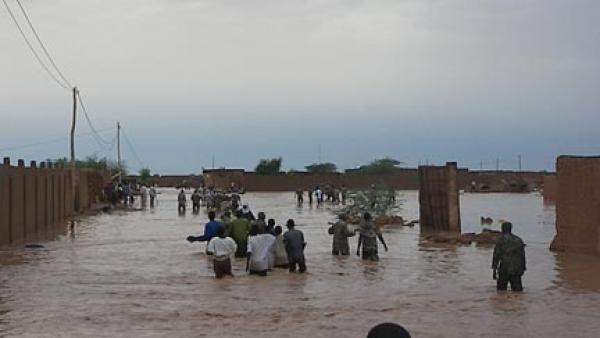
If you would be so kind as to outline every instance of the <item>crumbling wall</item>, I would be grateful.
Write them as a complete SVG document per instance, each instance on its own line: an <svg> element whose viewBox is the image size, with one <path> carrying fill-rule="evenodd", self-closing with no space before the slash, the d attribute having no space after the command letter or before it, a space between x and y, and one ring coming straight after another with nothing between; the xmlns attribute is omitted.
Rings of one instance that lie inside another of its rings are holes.
<svg viewBox="0 0 600 338"><path fill-rule="evenodd" d="M557 170L556 219L556 235L551 245L552 250L600 254L600 157L588 157L560 156L557 160L556 166Z"/></svg>
<svg viewBox="0 0 600 338"><path fill-rule="evenodd" d="M461 232L460 211L457 172L457 166L455 162L450 162L443 166L423 166L419 167L419 179L420 185L419 192L420 214L420 226L422 231L427 232Z"/></svg>

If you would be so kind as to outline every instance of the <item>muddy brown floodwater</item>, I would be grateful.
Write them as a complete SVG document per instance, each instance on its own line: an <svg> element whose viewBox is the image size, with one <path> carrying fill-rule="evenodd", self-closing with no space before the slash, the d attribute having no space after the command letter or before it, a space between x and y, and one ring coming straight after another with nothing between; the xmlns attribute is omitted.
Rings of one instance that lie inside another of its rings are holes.
<svg viewBox="0 0 600 338"><path fill-rule="evenodd" d="M556 254L547 250L554 233L554 209L544 205L538 194L466 194L461 197L463 232L480 231L479 216L503 218L514 222L514 231L527 242L528 270L524 277L525 293L496 293L490 270L492 249L488 247L427 245L420 241L418 227L386 230L384 234L391 248L378 263L365 263L355 256L332 257L326 223L334 218L329 209L296 208L292 193L250 193L243 196L255 212L262 210L282 224L287 218L294 218L308 241L306 252L309 273L301 275L279 270L264 278L245 275L242 259L234 262L235 279L215 280L202 244L185 242L186 235L202 232L206 214L178 216L176 209L176 190L163 190L155 210L97 215L78 221L74 229L44 244L44 249L13 248L0 251L0 337L357 337L365 337L370 327L385 320L401 323L416 337L598 337L600 330L600 259L588 256ZM410 219L418 218L417 191L400 192L405 202L401 214ZM354 238L350 248L357 248Z"/></svg>

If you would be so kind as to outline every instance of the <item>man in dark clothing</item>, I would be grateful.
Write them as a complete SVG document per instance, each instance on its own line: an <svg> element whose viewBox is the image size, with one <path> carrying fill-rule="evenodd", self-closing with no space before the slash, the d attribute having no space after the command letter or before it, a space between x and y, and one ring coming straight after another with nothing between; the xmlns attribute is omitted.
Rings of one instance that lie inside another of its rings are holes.
<svg viewBox="0 0 600 338"><path fill-rule="evenodd" d="M288 231L283 235L283 240L285 245L288 258L289 266L289 272L296 272L296 265L298 265L300 273L304 273L306 269L304 253L304 249L306 245L303 234L300 230L295 230L295 223L293 219L289 219L287 222Z"/></svg>
<svg viewBox="0 0 600 338"><path fill-rule="evenodd" d="M181 189L181 190L178 196L178 209L179 213L185 213L186 209L186 195L184 189Z"/></svg>
<svg viewBox="0 0 600 338"><path fill-rule="evenodd" d="M251 223L254 225L257 225L259 232L260 233L265 233L267 225L266 222L266 214L263 212L259 212L257 216L259 217Z"/></svg>
<svg viewBox="0 0 600 338"><path fill-rule="evenodd" d="M506 291L509 282L513 291L523 291L521 278L526 270L525 245L521 238L511 233L512 229L512 224L505 221L502 225L502 233L496 243L493 255L493 260L492 267L494 280L497 280L497 290Z"/></svg>
<svg viewBox="0 0 600 338"><path fill-rule="evenodd" d="M274 219L269 219L267 223L267 224L266 228L265 233L270 234L276 236L275 231L275 227L276 223Z"/></svg>
<svg viewBox="0 0 600 338"><path fill-rule="evenodd" d="M192 202L193 206L193 213L197 213L200 211L200 207L201 195L198 189L196 189L193 193L191 197Z"/></svg>

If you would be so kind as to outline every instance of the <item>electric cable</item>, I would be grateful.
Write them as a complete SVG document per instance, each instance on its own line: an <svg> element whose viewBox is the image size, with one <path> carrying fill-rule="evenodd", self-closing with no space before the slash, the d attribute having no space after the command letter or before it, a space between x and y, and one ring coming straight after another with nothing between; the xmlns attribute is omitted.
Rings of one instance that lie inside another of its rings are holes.
<svg viewBox="0 0 600 338"><path fill-rule="evenodd" d="M69 137L66 137L62 136L64 137L49 139L50 140L41 141L33 143L23 145L0 148L0 151L14 150L18 150L32 147L36 146L56 143L64 141L69 139ZM76 137L92 135L94 133L90 132L86 132L88 133L81 133L76 135ZM108 131L109 130L113 130L112 126L111 128L106 128L98 130L100 132Z"/></svg>
<svg viewBox="0 0 600 338"><path fill-rule="evenodd" d="M31 21L20 0L16 0L27 22L43 51L46 56L55 70L63 81L67 84L69 88L74 87L70 83L65 77L54 61L38 34Z"/></svg>
<svg viewBox="0 0 600 338"><path fill-rule="evenodd" d="M69 86L66 85L59 80L50 70L47 65L43 62L41 58L34 48L21 27L9 6L6 0L2 0L9 14L24 40L36 59L49 76L60 86L66 90L70 90Z"/></svg>
<svg viewBox="0 0 600 338"><path fill-rule="evenodd" d="M140 166L141 167L145 167L145 165L138 155L133 146L133 145L127 136L125 132L121 126L121 130L125 140L132 153L134 156L134 157Z"/></svg>
<svg viewBox="0 0 600 338"><path fill-rule="evenodd" d="M77 97L87 122L93 134L96 141L99 145L101 147L106 150L110 150L114 147L115 139L114 140L110 142L105 140L99 135L92 122L88 112L79 92L81 91L77 91ZM107 146L111 148L106 148Z"/></svg>

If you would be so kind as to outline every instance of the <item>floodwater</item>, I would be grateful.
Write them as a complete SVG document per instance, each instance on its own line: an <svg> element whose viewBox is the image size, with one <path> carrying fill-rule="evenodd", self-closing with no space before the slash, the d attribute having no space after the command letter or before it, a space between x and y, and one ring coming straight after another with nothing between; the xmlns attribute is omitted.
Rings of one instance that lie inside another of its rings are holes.
<svg viewBox="0 0 600 338"><path fill-rule="evenodd" d="M380 254L380 263L363 262L357 257L331 257L330 252L331 237L327 234L327 221L334 220L330 210L295 206L293 193L250 193L243 196L255 212L263 210L280 223L293 217L309 242L306 251L308 273L303 275L277 270L266 278L245 275L243 259L234 262L234 279L215 280L203 244L185 242L186 235L201 233L206 214L178 216L176 209L176 190L162 190L157 209L140 212L118 212L89 217L78 221L73 229L44 244L44 249L13 248L0 251L0 337L365 337L370 327L385 320L401 323L416 337L598 337L600 329L600 258L552 253L547 249L554 234L554 208L544 205L538 194L466 194L461 197L463 232L480 232L479 216L502 218L514 222L514 231L527 242L528 270L524 277L524 294L496 293L491 269L491 247L433 245L420 242L419 227L387 229L384 234L391 250ZM404 203L401 214L410 220L418 217L417 191L400 192ZM356 248L355 238L350 247Z"/></svg>

